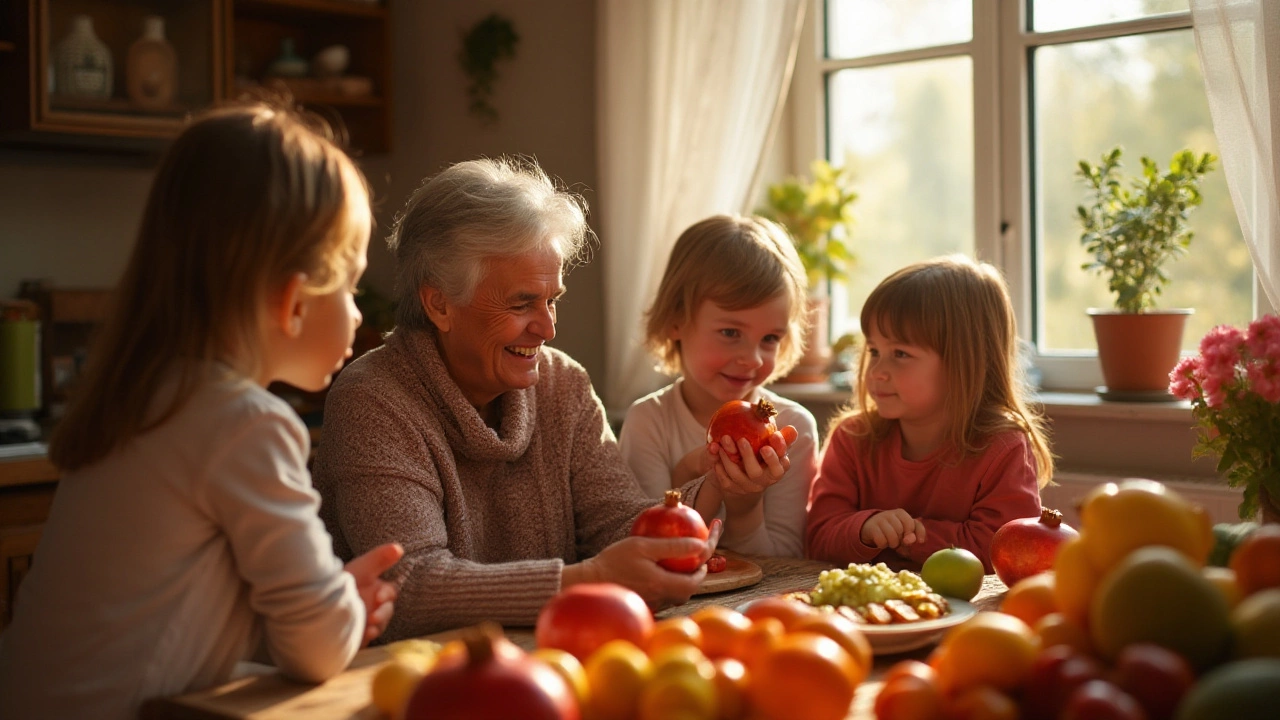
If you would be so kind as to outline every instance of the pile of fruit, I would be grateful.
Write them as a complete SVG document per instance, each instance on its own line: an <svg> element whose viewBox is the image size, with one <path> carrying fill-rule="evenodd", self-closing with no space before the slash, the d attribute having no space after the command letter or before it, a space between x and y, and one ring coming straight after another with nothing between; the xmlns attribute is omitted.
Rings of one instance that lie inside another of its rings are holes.
<svg viewBox="0 0 1280 720"><path fill-rule="evenodd" d="M1280 526L1265 526L1238 543L1226 567L1205 566L1216 538L1207 514L1161 484L1140 479L1098 486L1082 502L1080 534L1061 543L1051 570L1013 582L998 612L984 612L948 633L926 663L908 660L889 669L875 702L879 720L911 718L1069 720L1253 719L1275 717L1280 704Z"/></svg>
<svg viewBox="0 0 1280 720"><path fill-rule="evenodd" d="M490 630L469 629L464 640L450 642L434 653L434 663L392 646L394 661L383 666L373 678L374 702L387 716L401 720L517 717L539 720L663 720L673 718L688 720L843 720L849 711L856 690L871 669L872 651L867 639L851 620L774 596L754 601L742 612L718 606L705 607L688 616L655 621L637 594L615 584L575 585L553 598L541 611L535 635L538 649L527 654Z"/></svg>

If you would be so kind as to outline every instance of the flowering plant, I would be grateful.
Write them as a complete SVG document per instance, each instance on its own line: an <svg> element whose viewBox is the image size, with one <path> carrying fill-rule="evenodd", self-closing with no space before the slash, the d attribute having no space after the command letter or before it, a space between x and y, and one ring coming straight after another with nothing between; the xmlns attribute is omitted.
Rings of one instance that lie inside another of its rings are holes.
<svg viewBox="0 0 1280 720"><path fill-rule="evenodd" d="M1185 358L1171 371L1169 391L1176 397L1190 401L1201 432L1192 456L1215 455L1219 457L1218 471L1225 474L1230 487L1244 486L1244 495L1239 510L1241 519L1251 519L1259 509L1259 490L1264 488L1273 503L1280 504L1280 316L1266 315L1250 323L1247 332L1231 326L1217 326L1201 339L1199 355Z"/></svg>

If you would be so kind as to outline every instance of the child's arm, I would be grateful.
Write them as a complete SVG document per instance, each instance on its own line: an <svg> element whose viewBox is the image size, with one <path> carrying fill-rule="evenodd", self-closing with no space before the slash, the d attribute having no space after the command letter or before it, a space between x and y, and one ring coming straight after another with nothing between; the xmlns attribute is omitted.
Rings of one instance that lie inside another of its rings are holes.
<svg viewBox="0 0 1280 720"><path fill-rule="evenodd" d="M925 541L898 548L900 554L917 563L923 563L934 551L953 546L968 549L982 560L988 574L994 572L990 559L990 544L992 536L1005 523L1014 519L1039 516L1040 504L1035 461L1024 435L1019 432L1012 432L995 439L975 465L962 466L947 479L947 498L935 497L934 502L944 502L969 503L968 516L962 522L927 518L921 520L927 533Z"/></svg>
<svg viewBox="0 0 1280 720"><path fill-rule="evenodd" d="M680 462L674 469L664 450L667 443L665 433L674 432L663 420L661 407L642 399L631 406L623 424L619 439L619 449L625 462L631 470L645 495L655 499L661 499L666 490L677 489L705 473L684 477ZM705 449L700 448L699 452L705 453ZM677 477L683 478L677 483Z"/></svg>
<svg viewBox="0 0 1280 720"><path fill-rule="evenodd" d="M377 547L345 564L344 570L354 578L356 586L366 610L366 625L362 643L366 645L384 632L394 611L394 601L398 593L398 584L381 579L381 575L395 565L405 553L399 543L387 543Z"/></svg>
<svg viewBox="0 0 1280 720"><path fill-rule="evenodd" d="M864 523L881 510L862 507L869 470L856 439L842 427L833 433L823 454L811 494L806 533L806 553L808 557L842 564L869 562L880 553L881 549L863 541L861 535Z"/></svg>

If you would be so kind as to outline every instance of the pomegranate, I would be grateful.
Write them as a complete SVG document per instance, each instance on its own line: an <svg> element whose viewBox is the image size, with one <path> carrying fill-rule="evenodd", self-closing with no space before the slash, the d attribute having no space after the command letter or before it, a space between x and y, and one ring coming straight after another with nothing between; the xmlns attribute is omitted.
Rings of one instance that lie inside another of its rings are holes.
<svg viewBox="0 0 1280 720"><path fill-rule="evenodd" d="M1054 509L1042 508L1039 518L1025 518L1009 521L996 531L992 539L990 547L991 563L998 577L1006 586L1010 586L1027 577L1053 569L1054 562L1059 546L1068 539L1078 536L1078 531L1062 522L1062 513Z"/></svg>
<svg viewBox="0 0 1280 720"><path fill-rule="evenodd" d="M419 683L409 700L403 716L405 720L463 720L521 718L533 720L580 720L581 712L574 694L562 677L546 664L535 660L502 636L500 628L491 622L462 631L465 652L442 656L436 665Z"/></svg>
<svg viewBox="0 0 1280 720"><path fill-rule="evenodd" d="M585 663L590 655L603 644L615 639L626 639L641 649L646 646L654 625L653 615L642 598L634 591L613 583L586 583L572 586L562 591L548 601L539 614L535 629L535 640L539 648L556 648L567 651Z"/></svg>
<svg viewBox="0 0 1280 720"><path fill-rule="evenodd" d="M680 493L675 490L670 490L665 493L663 502L640 513L634 522L630 534L636 536L667 538L672 537L693 537L705 541L709 536L709 531L700 514L680 501ZM698 555L681 558L665 558L659 561L659 565L673 572L694 573L702 563Z"/></svg>
<svg viewBox="0 0 1280 720"><path fill-rule="evenodd" d="M727 435L736 441L742 437L749 442L758 460L760 459L760 450L768 444L768 438L778 429L771 419L778 413L769 400L762 398L755 404L740 400L730 401L722 405L713 415L708 426L707 443L715 443Z"/></svg>

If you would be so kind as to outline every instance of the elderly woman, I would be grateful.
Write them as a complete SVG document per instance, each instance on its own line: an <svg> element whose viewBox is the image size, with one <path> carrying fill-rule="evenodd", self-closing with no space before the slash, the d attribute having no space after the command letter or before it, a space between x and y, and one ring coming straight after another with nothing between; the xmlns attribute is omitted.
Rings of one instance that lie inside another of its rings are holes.
<svg viewBox="0 0 1280 720"><path fill-rule="evenodd" d="M398 264L398 325L382 347L359 358L341 373L327 396L324 435L315 462L314 481L323 498L321 512L340 556L349 559L391 540L404 546L398 607L384 637L392 640L488 620L514 625L532 625L542 605L556 592L575 583L612 581L630 587L655 606L686 601L705 575L705 568L691 575L668 572L656 563L667 557L710 557L720 530L717 522L710 541L626 537L635 515L653 505L627 469L586 371L569 357L545 344L555 336L556 304L564 292L562 270L582 256L588 235L582 198L560 189L532 162L503 159L457 163L426 182L410 199L389 240ZM697 494L700 479L684 487L687 503Z"/></svg>

